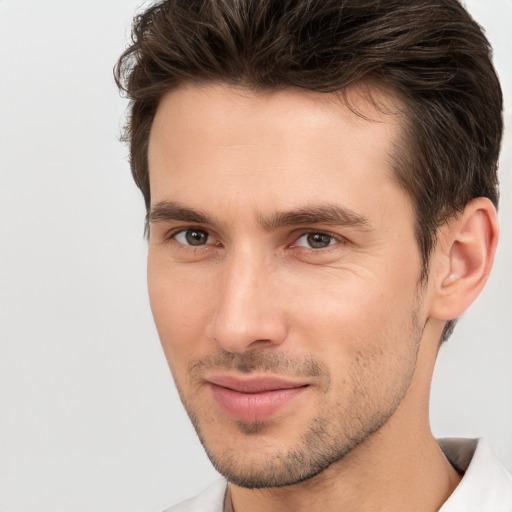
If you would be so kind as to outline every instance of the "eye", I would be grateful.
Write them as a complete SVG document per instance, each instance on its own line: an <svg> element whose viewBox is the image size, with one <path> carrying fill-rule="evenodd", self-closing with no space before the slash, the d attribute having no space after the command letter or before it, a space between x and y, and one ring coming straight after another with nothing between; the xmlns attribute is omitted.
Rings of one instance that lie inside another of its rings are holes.
<svg viewBox="0 0 512 512"><path fill-rule="evenodd" d="M335 244L339 242L335 237L329 234L320 232L311 232L305 234L298 238L294 245L296 246L312 248L313 249L322 249Z"/></svg>
<svg viewBox="0 0 512 512"><path fill-rule="evenodd" d="M205 245L210 242L210 235L206 231L198 229L188 229L176 233L173 237L177 242L184 245L195 246L200 246Z"/></svg>

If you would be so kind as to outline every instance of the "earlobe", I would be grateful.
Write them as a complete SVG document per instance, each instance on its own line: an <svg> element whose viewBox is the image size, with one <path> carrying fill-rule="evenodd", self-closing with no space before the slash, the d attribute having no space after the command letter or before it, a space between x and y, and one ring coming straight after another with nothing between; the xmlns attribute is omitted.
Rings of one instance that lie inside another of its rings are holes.
<svg viewBox="0 0 512 512"><path fill-rule="evenodd" d="M439 232L439 242L434 255L435 272L432 273L434 281L434 295L431 305L431 317L447 321L458 317L471 305L484 287L492 267L498 239L498 227L496 211L491 201L486 198L478 198L471 201L461 214L441 228Z"/></svg>

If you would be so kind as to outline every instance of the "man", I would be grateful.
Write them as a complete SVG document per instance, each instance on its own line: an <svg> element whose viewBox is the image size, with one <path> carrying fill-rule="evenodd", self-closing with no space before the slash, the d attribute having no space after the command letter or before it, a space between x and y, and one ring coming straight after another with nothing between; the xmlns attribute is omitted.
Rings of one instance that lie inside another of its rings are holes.
<svg viewBox="0 0 512 512"><path fill-rule="evenodd" d="M439 345L450 336L455 321L479 295L490 271L497 243L497 162L502 131L500 87L490 59L490 48L481 30L456 0L378 1L174 0L157 4L136 20L132 46L122 55L117 68L117 81L133 101L127 129L133 175L146 201L149 239L148 277L151 306L166 356L184 405L214 466L226 477L197 497L170 510L180 511L348 510L353 511L512 511L512 480L482 442L433 439L428 420L429 388Z"/></svg>

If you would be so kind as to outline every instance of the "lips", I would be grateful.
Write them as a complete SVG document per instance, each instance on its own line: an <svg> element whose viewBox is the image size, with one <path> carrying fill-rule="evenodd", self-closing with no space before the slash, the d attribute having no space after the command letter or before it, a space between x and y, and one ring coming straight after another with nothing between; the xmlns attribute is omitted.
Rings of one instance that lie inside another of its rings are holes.
<svg viewBox="0 0 512 512"><path fill-rule="evenodd" d="M251 422L262 421L272 418L291 403L309 387L307 383L290 381L279 377L269 376L251 376L243 378L231 375L217 375L207 379L214 400L223 412L234 419Z"/></svg>

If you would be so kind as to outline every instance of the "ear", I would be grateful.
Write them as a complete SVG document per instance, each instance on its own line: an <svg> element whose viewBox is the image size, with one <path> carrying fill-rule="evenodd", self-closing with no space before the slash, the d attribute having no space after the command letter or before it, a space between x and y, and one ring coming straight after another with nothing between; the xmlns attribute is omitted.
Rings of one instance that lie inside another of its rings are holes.
<svg viewBox="0 0 512 512"><path fill-rule="evenodd" d="M493 264L498 238L498 227L496 209L490 200L486 198L476 198L467 205L463 212L440 228L438 235L438 242L431 261L431 271L430 276L433 281L433 295L430 310L430 317L447 321L459 317L475 300L483 288L486 282Z"/></svg>

